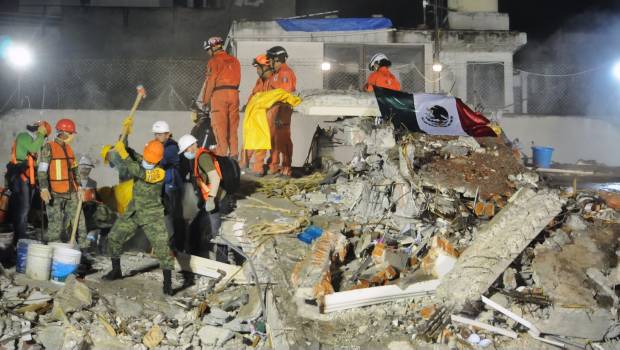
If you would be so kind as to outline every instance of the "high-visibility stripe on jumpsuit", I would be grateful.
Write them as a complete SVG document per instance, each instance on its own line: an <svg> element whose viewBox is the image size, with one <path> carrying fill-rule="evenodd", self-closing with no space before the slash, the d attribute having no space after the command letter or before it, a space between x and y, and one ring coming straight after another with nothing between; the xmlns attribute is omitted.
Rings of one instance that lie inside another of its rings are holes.
<svg viewBox="0 0 620 350"><path fill-rule="evenodd" d="M273 125L272 135L274 135L272 145L271 159L269 166L269 172L273 174L281 171L282 175L290 176L292 173L291 168L293 149L290 127L292 114L293 111L290 105L279 103L272 108L273 121L270 120L270 126ZM296 77L292 69L287 64L283 63L278 71L274 73L270 79L270 84L273 89L280 88L290 93L296 91Z"/></svg>
<svg viewBox="0 0 620 350"><path fill-rule="evenodd" d="M238 89L240 81L240 64L238 60L221 49L214 54L207 64L206 81L203 97L203 103L210 103L211 111L211 122L217 145L214 153L220 156L228 156L237 157L238 153L238 136L237 134L239 122L239 93Z"/></svg>

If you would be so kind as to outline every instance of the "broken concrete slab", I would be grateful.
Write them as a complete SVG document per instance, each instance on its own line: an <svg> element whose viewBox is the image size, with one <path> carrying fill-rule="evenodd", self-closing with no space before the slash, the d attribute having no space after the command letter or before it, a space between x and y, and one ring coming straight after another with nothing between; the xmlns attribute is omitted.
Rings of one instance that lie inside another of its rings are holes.
<svg viewBox="0 0 620 350"><path fill-rule="evenodd" d="M131 318L138 317L142 314L143 310L143 306L141 304L122 297L116 297L113 302L114 304L116 313L122 318L127 319Z"/></svg>
<svg viewBox="0 0 620 350"><path fill-rule="evenodd" d="M602 309L591 310L583 309L572 309L556 307L551 310L551 313L548 319L536 322L536 325L542 333L552 334L562 336L589 339L593 341L602 340L607 331L614 324L614 317L608 310Z"/></svg>
<svg viewBox="0 0 620 350"><path fill-rule="evenodd" d="M70 275L66 280L63 288L58 291L54 298L54 306L52 313L56 315L57 319L62 320L62 317L58 317L63 313L77 311L92 304L92 294L89 288L84 283L77 281L74 275Z"/></svg>
<svg viewBox="0 0 620 350"><path fill-rule="evenodd" d="M208 346L212 346L218 348L220 347L234 336L233 332L227 329L206 325L199 330L197 334L199 337L203 345Z"/></svg>
<svg viewBox="0 0 620 350"><path fill-rule="evenodd" d="M446 275L442 278L442 282L437 291L437 297L441 300L445 300L460 309L468 300L478 300L481 294L485 292L506 269L510 264L560 211L564 202L559 196L557 192L549 189L544 189L537 192L531 189L523 188L513 195L506 206L489 222L480 229L474 241L460 256L455 267Z"/></svg>

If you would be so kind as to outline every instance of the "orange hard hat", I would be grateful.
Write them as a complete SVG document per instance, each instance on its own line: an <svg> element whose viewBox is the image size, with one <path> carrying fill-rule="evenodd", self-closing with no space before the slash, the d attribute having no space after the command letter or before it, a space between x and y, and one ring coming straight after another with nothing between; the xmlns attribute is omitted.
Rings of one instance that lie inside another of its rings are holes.
<svg viewBox="0 0 620 350"><path fill-rule="evenodd" d="M269 60L265 54L260 54L254 58L252 65L254 66L261 65L266 66L264 65L269 65Z"/></svg>
<svg viewBox="0 0 620 350"><path fill-rule="evenodd" d="M156 164L160 162L163 158L164 152L164 147L162 143L155 139L150 141L145 145L143 155L143 159L147 162L152 164Z"/></svg>
<svg viewBox="0 0 620 350"><path fill-rule="evenodd" d="M50 135L52 132L52 128L50 124L46 121L38 121L34 123L38 126L44 125L43 126L45 127L46 131L46 136Z"/></svg>
<svg viewBox="0 0 620 350"><path fill-rule="evenodd" d="M61 119L57 122L56 126L56 130L60 132L61 131L69 133L76 133L76 127L74 122L70 119Z"/></svg>

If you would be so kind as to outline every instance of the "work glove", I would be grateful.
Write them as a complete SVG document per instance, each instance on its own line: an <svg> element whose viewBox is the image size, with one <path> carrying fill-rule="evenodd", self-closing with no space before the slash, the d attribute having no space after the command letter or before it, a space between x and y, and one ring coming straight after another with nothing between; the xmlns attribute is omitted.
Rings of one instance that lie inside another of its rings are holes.
<svg viewBox="0 0 620 350"><path fill-rule="evenodd" d="M124 141L120 140L116 142L114 146L114 150L117 152L121 159L126 159L129 155L125 147Z"/></svg>
<svg viewBox="0 0 620 350"><path fill-rule="evenodd" d="M47 130L43 124L39 125L39 126L37 130L38 133L44 136L47 136Z"/></svg>
<svg viewBox="0 0 620 350"><path fill-rule="evenodd" d="M48 189L42 188L40 191L40 196L43 201L47 204L49 203L51 199L51 195Z"/></svg>
<svg viewBox="0 0 620 350"><path fill-rule="evenodd" d="M122 123L122 134L128 135L131 134L133 127L133 123L134 121L133 116L129 116L125 118Z"/></svg>
<svg viewBox="0 0 620 350"><path fill-rule="evenodd" d="M208 197L208 198L205 204L205 210L209 213L215 210L216 204L215 206L215 201L214 197Z"/></svg>

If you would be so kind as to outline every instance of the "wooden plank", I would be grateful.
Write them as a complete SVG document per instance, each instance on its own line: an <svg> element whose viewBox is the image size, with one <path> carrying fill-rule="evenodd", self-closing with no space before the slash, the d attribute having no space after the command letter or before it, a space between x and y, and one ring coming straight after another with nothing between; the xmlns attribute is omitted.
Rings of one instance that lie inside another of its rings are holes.
<svg viewBox="0 0 620 350"><path fill-rule="evenodd" d="M543 168L534 168L536 171L546 173L570 174L577 175L594 175L595 173L596 172L590 171L573 170L567 169Z"/></svg>
<svg viewBox="0 0 620 350"><path fill-rule="evenodd" d="M439 279L420 282L410 285L406 289L402 289L395 285L381 286L347 291L330 294L325 296L324 301L324 308L323 312L326 313L387 302L399 299L433 294L440 283Z"/></svg>
<svg viewBox="0 0 620 350"><path fill-rule="evenodd" d="M213 278L220 278L221 275L218 270L224 271L226 275L223 280L227 280L234 275L233 282L240 284L247 284L249 283L243 271L239 271L243 267L222 263L217 261L183 253L177 253L175 264L175 270L189 271L201 275Z"/></svg>
<svg viewBox="0 0 620 350"><path fill-rule="evenodd" d="M486 330L491 332L509 337L515 339L518 337L517 333L513 331L504 329L497 327L478 321L460 316L456 315L451 315L451 319L453 322L457 322L473 326L477 328Z"/></svg>

